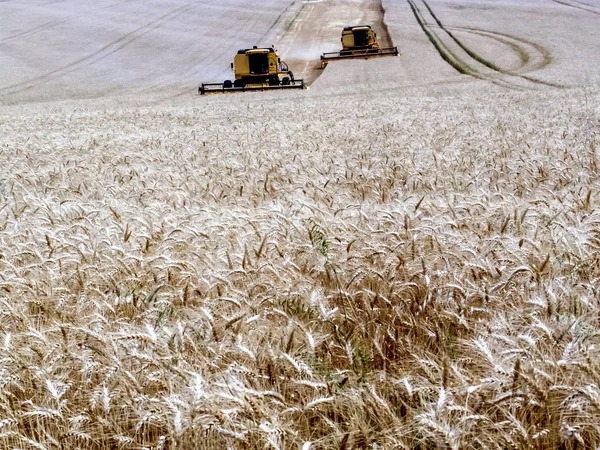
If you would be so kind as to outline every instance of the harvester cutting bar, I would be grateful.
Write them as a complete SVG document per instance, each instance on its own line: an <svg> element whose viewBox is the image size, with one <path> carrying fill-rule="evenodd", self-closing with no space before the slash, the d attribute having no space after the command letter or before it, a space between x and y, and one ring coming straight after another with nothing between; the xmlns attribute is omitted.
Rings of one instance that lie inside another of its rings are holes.
<svg viewBox="0 0 600 450"><path fill-rule="evenodd" d="M243 86L237 86L229 85L225 88L225 83L202 83L198 90L199 94L203 95L209 93L239 92L245 91L260 90L295 89L303 89L305 86L303 79L297 79L286 84L273 85L265 84L250 84Z"/></svg>
<svg viewBox="0 0 600 450"><path fill-rule="evenodd" d="M345 50L334 52L326 52L321 55L321 65L324 69L329 61L343 59L355 59L362 58L366 59L374 57L385 56L395 56L399 54L397 47L387 47L383 48L364 49L356 50Z"/></svg>

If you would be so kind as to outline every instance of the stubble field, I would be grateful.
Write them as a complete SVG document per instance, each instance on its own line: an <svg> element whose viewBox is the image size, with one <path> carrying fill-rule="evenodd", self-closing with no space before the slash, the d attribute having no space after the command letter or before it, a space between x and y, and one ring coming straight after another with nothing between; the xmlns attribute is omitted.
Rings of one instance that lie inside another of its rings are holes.
<svg viewBox="0 0 600 450"><path fill-rule="evenodd" d="M0 448L162 449L221 448L339 449L362 448L595 448L600 445L599 284L600 217L598 57L592 51L599 39L593 30L600 4L569 2L384 2L386 23L401 57L330 64L324 72L315 71L311 57L299 55L314 82L308 91L250 93L204 97L186 91L184 76L174 75L168 87L146 93L118 78L120 97L96 98L105 84L86 85L83 71L70 89L60 89L63 68L48 78L57 88L55 102L43 88L47 80L32 72L38 83L11 89L15 82L1 71L0 146ZM279 5L283 19L257 13L253 33L299 45L321 28L320 40L336 42L338 31L319 26L318 16L364 10L359 2L308 2L301 6ZM247 13L242 0L232 5L234 22ZM505 22L516 14L529 19L509 30ZM558 44L567 35L578 45ZM554 30L544 24L554 16Z"/></svg>

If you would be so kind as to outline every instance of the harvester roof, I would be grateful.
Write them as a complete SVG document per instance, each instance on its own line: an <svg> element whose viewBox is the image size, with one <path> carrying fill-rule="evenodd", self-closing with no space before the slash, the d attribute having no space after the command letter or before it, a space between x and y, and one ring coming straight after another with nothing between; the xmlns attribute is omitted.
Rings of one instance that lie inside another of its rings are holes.
<svg viewBox="0 0 600 450"><path fill-rule="evenodd" d="M267 53L273 52L276 51L272 48L259 48L256 46L252 47L254 48L248 49L242 49L238 50L237 54L238 54Z"/></svg>
<svg viewBox="0 0 600 450"><path fill-rule="evenodd" d="M372 27L369 25L357 25L355 26L348 26L344 27L343 31L349 31L357 29L369 29Z"/></svg>

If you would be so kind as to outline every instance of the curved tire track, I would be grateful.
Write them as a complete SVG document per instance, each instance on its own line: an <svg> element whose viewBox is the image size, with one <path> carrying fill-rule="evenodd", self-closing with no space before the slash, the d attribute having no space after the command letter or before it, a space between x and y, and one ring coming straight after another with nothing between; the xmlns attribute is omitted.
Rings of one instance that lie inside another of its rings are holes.
<svg viewBox="0 0 600 450"><path fill-rule="evenodd" d="M76 60L64 66L41 75L18 83L0 88L0 93L7 94L16 94L48 82L56 78L102 60L120 50L142 36L158 28L169 21L191 9L194 5L189 3L180 7L176 8L168 13L122 36L118 39L107 44L98 50L82 58Z"/></svg>
<svg viewBox="0 0 600 450"><path fill-rule="evenodd" d="M440 28L471 58L486 67L496 72L509 76L518 77L531 82L554 87L564 87L564 86L527 76L507 70L501 68L487 60L468 48L468 47L445 27L437 17L429 5L426 0L421 0L429 12Z"/></svg>
<svg viewBox="0 0 600 450"><path fill-rule="evenodd" d="M522 89L526 87L515 83L509 78L505 80L501 77L510 77L526 81L535 85L542 85L559 88L565 87L559 84L549 82L498 67L495 63L487 60L469 48L450 31L451 27L444 26L426 0L420 0L439 28L470 60L459 56L433 29L427 22L423 13L414 0L407 0L418 23L442 58L460 73L491 82L512 89ZM530 60L532 55L516 42L509 43L504 42L516 51L524 65ZM452 27L455 29L469 31L498 40L499 38L486 30L470 29L466 27ZM546 49L542 51L539 45L528 42L543 54L542 66L551 63L551 57ZM504 35L504 37L518 41L520 40L510 35ZM477 65L485 67L487 72L476 69Z"/></svg>
<svg viewBox="0 0 600 450"><path fill-rule="evenodd" d="M407 0L408 3L420 27L443 60L456 70L459 73L472 76L476 78L483 79L483 77L476 73L453 52L449 49L427 23L419 7L415 4L413 0Z"/></svg>
<svg viewBox="0 0 600 450"><path fill-rule="evenodd" d="M525 69L529 71L539 70L549 65L553 62L553 58L551 52L543 46L537 43L509 34L471 27L455 27L449 27L447 28L483 36L488 37L510 47L519 57L521 64L518 70ZM522 47L531 47L533 51L539 55L538 62L527 68L532 59L532 52L525 49Z"/></svg>

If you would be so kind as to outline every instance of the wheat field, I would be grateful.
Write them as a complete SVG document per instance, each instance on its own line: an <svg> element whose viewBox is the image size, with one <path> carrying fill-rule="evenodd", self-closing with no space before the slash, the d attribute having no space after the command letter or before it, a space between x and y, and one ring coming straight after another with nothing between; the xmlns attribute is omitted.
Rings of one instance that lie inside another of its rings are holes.
<svg viewBox="0 0 600 450"><path fill-rule="evenodd" d="M249 94L244 104L220 103L220 115L210 115L222 98L198 107L121 109L22 115L3 122L0 288L1 447L6 448L554 448L592 448L600 444L598 340L598 252L599 246L598 111L580 106L588 91L545 94L531 93L464 98L444 97L391 103L384 93L364 99L333 97L259 109L265 95ZM247 112L260 109L260 122Z"/></svg>
<svg viewBox="0 0 600 450"><path fill-rule="evenodd" d="M600 84L597 59L581 56L594 47L593 32L586 36L591 47L540 45L548 29L538 22L534 37L517 40L518 24L511 33L458 27L452 20L493 17L499 24L521 6L505 0L503 17L494 2L384 1L391 36L413 42L396 58L331 64L306 91L249 93L200 97L182 85L143 94L124 84L112 98L95 83L86 92L85 57L68 68L72 88L53 92L43 86L62 86L61 68L17 85L0 70L0 197L0 448L5 449L509 449L592 449L600 447ZM285 17L312 19L326 8L344 8L349 15L359 2L305 2L298 11L277 3L281 19L253 12L254 28L241 29L241 35L283 36L292 43L307 37ZM575 22L594 27L594 1L539 2L528 2L525 14L571 12L556 19L557 41L573 32ZM507 70L466 60L469 52L485 63L499 48ZM244 23L246 2L231 0L232 23ZM436 53L433 40L456 65L468 69L459 74ZM156 32L142 27L127 38L139 42ZM191 3L169 14L191 21L182 11L196 11Z"/></svg>

